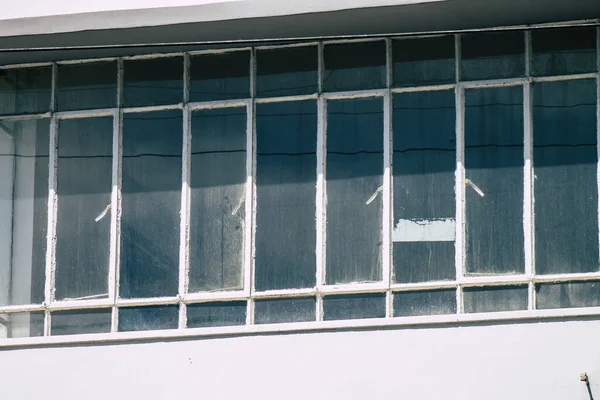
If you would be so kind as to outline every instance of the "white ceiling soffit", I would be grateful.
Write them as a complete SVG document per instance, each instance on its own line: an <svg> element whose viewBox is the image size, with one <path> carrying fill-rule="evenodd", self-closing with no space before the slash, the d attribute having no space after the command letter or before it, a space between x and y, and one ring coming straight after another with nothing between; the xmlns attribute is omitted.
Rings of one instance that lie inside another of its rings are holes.
<svg viewBox="0 0 600 400"><path fill-rule="evenodd" d="M14 36L48 34L90 30L102 30L178 24L197 22L222 21L240 19L269 17L337 11L343 10L435 2L448 0L104 0L95 2L78 0L29 0L27 1L8 1L2 5L0 16L0 36Z"/></svg>

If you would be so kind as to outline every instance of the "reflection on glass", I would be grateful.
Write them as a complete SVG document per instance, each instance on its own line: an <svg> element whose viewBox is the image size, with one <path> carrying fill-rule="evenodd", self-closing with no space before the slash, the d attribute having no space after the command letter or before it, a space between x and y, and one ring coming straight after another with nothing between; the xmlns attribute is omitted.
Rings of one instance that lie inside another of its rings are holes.
<svg viewBox="0 0 600 400"><path fill-rule="evenodd" d="M58 137L57 193L58 197L56 259L56 299L100 298L108 296L108 281L110 238L110 214L96 221L97 217L102 213L111 202L112 176L112 127L113 121L111 117L72 119L60 121Z"/></svg>
<svg viewBox="0 0 600 400"><path fill-rule="evenodd" d="M525 72L525 40L523 31L509 31L507 32L495 32L477 33L461 35L462 48L461 69L461 79L466 80L479 80L499 78L510 78L523 76Z"/></svg>
<svg viewBox="0 0 600 400"><path fill-rule="evenodd" d="M456 79L455 50L455 41L453 36L444 36L425 38L394 40L392 53L393 57L393 86L429 85L449 83L453 83Z"/></svg>
<svg viewBox="0 0 600 400"><path fill-rule="evenodd" d="M183 57L171 57L169 58L143 59L141 60L128 60L124 61L124 106L129 107L160 105L181 103L183 100Z"/></svg>
<svg viewBox="0 0 600 400"><path fill-rule="evenodd" d="M51 336L80 334L107 333L111 331L111 308L105 309L95 309L77 310L59 311L51 313Z"/></svg>
<svg viewBox="0 0 600 400"><path fill-rule="evenodd" d="M234 51L234 52L218 54L207 54L195 56L191 58L190 80L190 101L212 101L243 98L249 97L250 89L250 80L249 76L250 66L250 51Z"/></svg>
<svg viewBox="0 0 600 400"><path fill-rule="evenodd" d="M596 80L577 80L573 81L539 83L533 87L533 109L534 149L533 160L534 168L535 226L535 256L536 272L541 274L556 273L570 273L598 271L598 198L597 179Z"/></svg>
<svg viewBox="0 0 600 400"><path fill-rule="evenodd" d="M138 297L151 297L175 295L178 291L179 237L181 193L182 147L182 113L178 111L165 111L163 112L125 114L123 125L122 199L121 241L120 252L120 296L125 298Z"/></svg>
<svg viewBox="0 0 600 400"><path fill-rule="evenodd" d="M246 301L234 301L232 302L221 302L209 303L191 304L187 306L187 328L229 326L244 325L246 321L246 310L247 308Z"/></svg>
<svg viewBox="0 0 600 400"><path fill-rule="evenodd" d="M129 307L119 309L119 331L141 331L152 330L175 329L178 327L178 321L179 313L178 306L174 305L167 305L163 306Z"/></svg>
<svg viewBox="0 0 600 400"><path fill-rule="evenodd" d="M49 111L51 98L51 66L46 67L0 70L0 115L17 114L30 114L41 113Z"/></svg>
<svg viewBox="0 0 600 400"><path fill-rule="evenodd" d="M531 31L532 49L532 74L537 76L546 75L574 74L581 73L592 72L596 71L596 27L585 27L581 28L536 30Z"/></svg>
<svg viewBox="0 0 600 400"><path fill-rule="evenodd" d="M44 312L25 312L23 313L0 314L0 338L14 338L39 337L44 335Z"/></svg>
<svg viewBox="0 0 600 400"><path fill-rule="evenodd" d="M61 111L72 110L116 107L117 103L117 62L101 62L99 63L89 63L66 65L59 65L57 75L57 108Z"/></svg>
<svg viewBox="0 0 600 400"><path fill-rule="evenodd" d="M386 297L385 293L379 294L359 294L351 295L329 296L325 297L323 301L323 319L327 321L332 320L357 319L374 318L381 318L385 317L385 301Z"/></svg>
<svg viewBox="0 0 600 400"><path fill-rule="evenodd" d="M463 297L464 311L467 313L491 312L527 310L528 293L527 286L499 286L501 287L469 288L464 289Z"/></svg>
<svg viewBox="0 0 600 400"><path fill-rule="evenodd" d="M386 85L386 46L384 41L375 41L371 42L364 42L326 45L324 49L324 59L325 69L323 79L323 90L331 92L336 91L361 90L384 88Z"/></svg>
<svg viewBox="0 0 600 400"><path fill-rule="evenodd" d="M600 281L588 281L586 282L574 282L550 284L541 284L536 287L537 294L536 299L538 309L571 308L578 307L595 307L600 306Z"/></svg>
<svg viewBox="0 0 600 400"><path fill-rule="evenodd" d="M379 189L382 185L383 161L383 103L381 98L367 98L330 101L328 105L326 177L327 175L327 221L326 280L328 284L368 281L378 281L382 279L381 259L382 227L382 196Z"/></svg>
<svg viewBox="0 0 600 400"><path fill-rule="evenodd" d="M393 225L394 276L396 282L417 282L454 279L455 275L454 259L455 241L455 172L456 156L454 91L431 92L397 93L393 98L393 149L394 218Z"/></svg>
<svg viewBox="0 0 600 400"><path fill-rule="evenodd" d="M192 119L191 191L190 252L190 291L213 290L242 287L244 239L246 162L246 108L226 108L194 112Z"/></svg>
<svg viewBox="0 0 600 400"><path fill-rule="evenodd" d="M306 298L302 297L296 298L287 298L279 299L255 300L255 324L283 323L312 321L316 321L316 299L312 297Z"/></svg>
<svg viewBox="0 0 600 400"><path fill-rule="evenodd" d="M316 203L316 150L317 113L315 101L259 104L256 111L257 159L256 176L257 198L256 231L255 282L257 290L312 287L315 283L316 259L315 251L316 235L315 223Z"/></svg>
<svg viewBox="0 0 600 400"><path fill-rule="evenodd" d="M47 225L49 153L49 119L22 121L5 121L0 124L0 306L39 303L44 302L44 289Z"/></svg>
<svg viewBox="0 0 600 400"><path fill-rule="evenodd" d="M393 304L394 312L394 316L416 316L433 315L456 314L456 290L451 289L449 290L417 291L411 292L402 292L394 293L394 300Z"/></svg>
<svg viewBox="0 0 600 400"><path fill-rule="evenodd" d="M521 86L466 90L465 128L465 166L467 183L466 192L466 267L468 273L491 274L522 273L524 269L523 202L523 91Z"/></svg>
<svg viewBox="0 0 600 400"><path fill-rule="evenodd" d="M316 46L302 46L277 49L258 50L256 55L257 63L257 95L261 97L281 96L310 94L318 91L318 55Z"/></svg>

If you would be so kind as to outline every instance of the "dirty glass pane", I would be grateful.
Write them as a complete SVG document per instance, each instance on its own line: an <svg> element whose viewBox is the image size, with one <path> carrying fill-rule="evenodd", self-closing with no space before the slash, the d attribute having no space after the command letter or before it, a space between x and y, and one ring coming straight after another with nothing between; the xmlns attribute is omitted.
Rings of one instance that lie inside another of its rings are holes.
<svg viewBox="0 0 600 400"><path fill-rule="evenodd" d="M324 91L338 91L359 90L376 89L386 87L386 46L384 41L375 41L371 42L365 42L338 44L329 44L324 47L324 64L323 87Z"/></svg>
<svg viewBox="0 0 600 400"><path fill-rule="evenodd" d="M539 83L533 86L534 171L535 221L535 254L536 272L542 274L598 271L598 219L596 97L596 82L592 80L576 80L571 81Z"/></svg>
<svg viewBox="0 0 600 400"><path fill-rule="evenodd" d="M124 61L124 106L129 107L174 104L183 102L183 57L172 57L170 58L161 58L141 60L128 60Z"/></svg>
<svg viewBox="0 0 600 400"><path fill-rule="evenodd" d="M410 39L394 40L392 49L393 63L393 86L430 85L448 83L454 83L456 79L455 50L454 51L455 43L454 36L437 37Z"/></svg>
<svg viewBox="0 0 600 400"><path fill-rule="evenodd" d="M77 310L59 311L51 313L51 336L80 334L107 333L111 331L111 308L104 309L93 309Z"/></svg>
<svg viewBox="0 0 600 400"><path fill-rule="evenodd" d="M462 48L461 71L461 80L480 80L498 78L510 78L523 76L525 72L525 46L524 31L510 31L508 32L493 32L466 34L461 35Z"/></svg>
<svg viewBox="0 0 600 400"><path fill-rule="evenodd" d="M111 202L112 178L112 149L113 121L111 117L72 119L60 121L58 135L57 191L58 199L56 256L56 299L103 298L108 297L108 281L110 238L110 213L98 219Z"/></svg>
<svg viewBox="0 0 600 400"><path fill-rule="evenodd" d="M174 329L178 328L178 321L179 313L178 306L174 305L166 305L163 306L129 307L123 308L119 308L119 331L140 331L151 330Z"/></svg>
<svg viewBox="0 0 600 400"><path fill-rule="evenodd" d="M456 290L451 289L449 290L419 291L411 292L400 292L394 293L393 307L395 317L404 316L418 316L433 315L456 314Z"/></svg>
<svg viewBox="0 0 600 400"><path fill-rule="evenodd" d="M123 124L122 199L121 240L120 253L120 296L125 298L138 297L151 297L176 295L178 291L179 237L181 193L182 115L181 111L166 111L162 112L125 114Z"/></svg>
<svg viewBox="0 0 600 400"><path fill-rule="evenodd" d="M423 92L395 94L393 98L393 153L394 217L392 234L394 258L394 276L396 282L416 282L455 279L455 254L455 180L456 152L454 91L430 91Z"/></svg>
<svg viewBox="0 0 600 400"><path fill-rule="evenodd" d="M30 114L41 113L49 111L51 96L51 66L46 67L0 70L0 115L17 114Z"/></svg>
<svg viewBox="0 0 600 400"><path fill-rule="evenodd" d="M100 63L90 63L67 65L59 65L57 75L57 106L59 111L116 107L117 103L117 62L102 62Z"/></svg>
<svg viewBox="0 0 600 400"><path fill-rule="evenodd" d="M47 225L49 153L49 119L43 120L15 121L0 122L0 306L40 303L44 301L45 270Z"/></svg>
<svg viewBox="0 0 600 400"><path fill-rule="evenodd" d="M23 313L0 314L0 338L12 338L35 337L39 337L44 335L44 312L27 312Z"/></svg>
<svg viewBox="0 0 600 400"><path fill-rule="evenodd" d="M236 51L234 52L219 54L207 54L195 56L191 58L190 81L190 101L211 101L244 98L248 98L250 91L250 80L249 76L250 66L250 51Z"/></svg>
<svg viewBox="0 0 600 400"><path fill-rule="evenodd" d="M471 184L466 185L466 265L468 273L483 274L499 274L522 273L524 269L523 204L523 90L521 86L466 90L465 128L465 160L466 178Z"/></svg>
<svg viewBox="0 0 600 400"><path fill-rule="evenodd" d="M244 325L246 321L246 312L247 306L246 301L235 301L233 302L219 302L211 303L191 304L187 306L187 328L227 326Z"/></svg>
<svg viewBox="0 0 600 400"><path fill-rule="evenodd" d="M531 31L532 49L532 74L537 76L548 75L575 74L578 73L595 72L597 67L596 48L596 27L584 27L579 28L536 30Z"/></svg>
<svg viewBox="0 0 600 400"><path fill-rule="evenodd" d="M330 320L356 319L373 318L384 318L386 311L385 301L386 297L385 293L377 294L361 294L351 295L329 296L325 297L323 301L323 319L327 321Z"/></svg>
<svg viewBox="0 0 600 400"><path fill-rule="evenodd" d="M299 297L297 298L269 299L267 300L256 300L254 306L255 320L255 324L282 323L295 322L316 321L316 299L312 297L305 298Z"/></svg>
<svg viewBox="0 0 600 400"><path fill-rule="evenodd" d="M327 146L327 218L326 283L331 284L365 281L378 281L382 279L381 259L382 225L382 198L380 190L382 184L383 162L383 103L381 98L334 100L328 103Z"/></svg>
<svg viewBox="0 0 600 400"><path fill-rule="evenodd" d="M528 292L527 286L500 286L502 287L468 288L464 289L463 298L464 312L469 313L527 310Z"/></svg>
<svg viewBox="0 0 600 400"><path fill-rule="evenodd" d="M316 93L318 90L318 54L316 46L302 46L277 49L258 50L256 54L257 70L257 79L256 88L258 96L263 97L297 95Z"/></svg>
<svg viewBox="0 0 600 400"><path fill-rule="evenodd" d="M538 309L570 308L579 307L595 307L600 306L600 281L588 281L586 282L574 282L550 284L539 284L536 288L537 293L536 300Z"/></svg>
<svg viewBox="0 0 600 400"><path fill-rule="evenodd" d="M191 193L190 220L190 291L215 290L242 287L243 268L245 200L246 160L246 108L226 108L195 112L192 117L191 179L190 184Z"/></svg>
<svg viewBox="0 0 600 400"><path fill-rule="evenodd" d="M257 192L255 282L257 290L313 287L315 283L316 267L315 245L316 241L315 217L316 211L316 150L317 113L315 101L259 104L256 111L257 158L256 181Z"/></svg>

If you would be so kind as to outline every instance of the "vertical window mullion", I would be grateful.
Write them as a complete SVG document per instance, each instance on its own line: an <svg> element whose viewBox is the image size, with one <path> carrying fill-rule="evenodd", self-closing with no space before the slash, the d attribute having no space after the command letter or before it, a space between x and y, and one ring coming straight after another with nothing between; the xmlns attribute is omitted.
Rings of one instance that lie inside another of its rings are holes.
<svg viewBox="0 0 600 400"><path fill-rule="evenodd" d="M318 86L319 96L317 106L317 118L318 122L317 133L317 167L316 208L316 283L317 290L316 305L316 321L323 321L323 295L320 293L325 281L326 249L326 195L325 191L326 185L325 178L326 164L326 143L327 121L327 101L322 97L323 85L324 59L323 55L323 42L318 42Z"/></svg>
<svg viewBox="0 0 600 400"><path fill-rule="evenodd" d="M122 152L123 146L122 142L123 132L123 114L121 110L123 103L123 88L124 74L123 61L120 57L117 61L117 110L114 121L115 127L113 147L113 175L117 169L113 176L113 197L112 202L111 225L111 238L114 245L114 265L111 260L111 271L114 275L114 281L109 281L109 291L113 290L112 299L111 332L118 332L118 312L117 301L119 297L120 263L122 201Z"/></svg>
<svg viewBox="0 0 600 400"><path fill-rule="evenodd" d="M596 98L597 102L596 107L597 120L596 124L597 132L597 178L598 200L598 228L600 229L600 27L596 27L596 63L597 75L596 79L597 87L597 93ZM599 232L599 247L600 245L600 231Z"/></svg>
<svg viewBox="0 0 600 400"><path fill-rule="evenodd" d="M188 106L189 100L190 55L184 52L183 93L183 122L182 171L181 215L180 226L180 245L179 268L179 280L178 293L180 300L184 298L188 291L189 283L190 253L190 235L189 231L190 223L190 177L191 155L191 112ZM184 329L187 325L187 310L185 302L181 301L179 305L179 329Z"/></svg>
<svg viewBox="0 0 600 400"><path fill-rule="evenodd" d="M57 182L58 122L55 114L56 105L57 65L53 62L52 67L51 94L51 99L50 110L52 114L50 125L49 152L49 178L48 183L49 187L48 196L48 221L46 254L45 277L45 305L47 306L54 301L55 285L56 259L56 229L57 207L57 197L56 190ZM46 309L44 323L44 336L49 336L51 332L51 315L48 309Z"/></svg>
<svg viewBox="0 0 600 400"><path fill-rule="evenodd" d="M456 298L457 304L457 313L463 313L462 289L461 284L464 275L465 233L465 192L464 147L464 89L460 84L461 36L456 33L455 38L456 83L455 94L456 128L456 173L455 182L456 198L456 217L455 262L457 286Z"/></svg>
<svg viewBox="0 0 600 400"><path fill-rule="evenodd" d="M526 83L523 87L523 98L524 144L524 199L523 210L524 238L525 272L529 279L528 288L528 309L531 310L535 309L536 298L535 286L533 279L535 275L534 238L533 230L534 224L534 215L533 204L534 200L533 179L533 128L531 104L531 83ZM525 73L528 78L530 76L531 60L531 31L525 31Z"/></svg>
<svg viewBox="0 0 600 400"><path fill-rule="evenodd" d="M393 196L392 173L392 153L393 147L392 140L392 117L393 113L391 88L393 80L392 71L392 42L390 38L386 38L386 81L387 91L384 97L384 163L383 190L383 244L382 249L384 253L382 258L383 266L383 283L387 289L386 294L386 317L393 317L393 307L392 294L390 288L392 279L393 251L393 247L391 238L392 234L393 212L392 202Z"/></svg>
<svg viewBox="0 0 600 400"><path fill-rule="evenodd" d="M318 106L317 115L318 119L317 136L317 167L316 208L316 283L317 290L316 311L317 321L321 321L323 317L323 298L321 291L325 281L325 269L326 261L325 257L326 251L326 207L325 190L326 186L325 182L326 138L327 114L327 101L320 95L318 101Z"/></svg>
<svg viewBox="0 0 600 400"><path fill-rule="evenodd" d="M247 156L246 163L247 175L245 220L247 228L245 234L246 240L244 252L244 286L248 299L247 303L246 322L247 325L254 324L254 302L251 297L255 289L255 276L254 272L255 268L256 240L256 212L257 208L256 189L256 168L257 164L256 151L256 106L255 102L256 88L256 49L252 48L250 52L250 61L249 65L250 79L250 98L247 108L247 122L246 126L247 132Z"/></svg>

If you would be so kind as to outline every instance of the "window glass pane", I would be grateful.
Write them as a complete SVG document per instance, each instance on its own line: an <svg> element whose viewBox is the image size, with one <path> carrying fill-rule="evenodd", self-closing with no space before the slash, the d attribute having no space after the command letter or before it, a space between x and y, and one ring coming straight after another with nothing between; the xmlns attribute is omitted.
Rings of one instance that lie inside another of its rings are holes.
<svg viewBox="0 0 600 400"><path fill-rule="evenodd" d="M394 274L396 282L417 282L454 279L455 275L454 259L455 243L455 176L456 154L454 91L429 92L421 92L396 94L393 98L393 152L394 215L392 239L394 255Z"/></svg>
<svg viewBox="0 0 600 400"><path fill-rule="evenodd" d="M125 114L123 126L122 207L120 259L120 297L150 297L176 295L178 291L179 237L181 193L182 147L182 113L178 111L167 111L163 112Z"/></svg>
<svg viewBox="0 0 600 400"><path fill-rule="evenodd" d="M111 203L112 177L112 149L113 121L111 117L75 119L64 120L59 122L58 143L57 190L58 200L56 259L56 299L101 298L108 297L108 280L111 218L109 213L97 221L96 220Z"/></svg>
<svg viewBox="0 0 600 400"><path fill-rule="evenodd" d="M255 324L298 322L312 321L316 320L316 299L311 297L309 298L289 298L279 299L259 300L255 301Z"/></svg>
<svg viewBox="0 0 600 400"><path fill-rule="evenodd" d="M117 62L102 62L100 63L89 63L58 66L57 89L57 104L58 110L72 110L116 107L117 103Z"/></svg>
<svg viewBox="0 0 600 400"><path fill-rule="evenodd" d="M24 121L5 121L0 124L0 306L11 305L42 303L44 298L48 195L49 147L49 119Z"/></svg>
<svg viewBox="0 0 600 400"><path fill-rule="evenodd" d="M242 287L243 268L246 164L246 108L226 108L194 112L192 119L191 192L190 249L190 291L213 290Z"/></svg>
<svg viewBox="0 0 600 400"><path fill-rule="evenodd" d="M246 301L238 301L234 302L221 302L211 303L191 304L187 306L187 328L244 325L246 321L246 310L247 308Z"/></svg>
<svg viewBox="0 0 600 400"><path fill-rule="evenodd" d="M385 318L385 303L386 295L384 294L364 294L352 295L330 296L325 297L323 301L323 319L327 321L330 320L355 319L372 318Z"/></svg>
<svg viewBox="0 0 600 400"><path fill-rule="evenodd" d="M316 212L316 141L317 119L315 101L258 104L257 111L256 127L257 133L257 163L256 178L257 196L255 277L257 290L311 287L315 286L316 264L315 246L316 240L315 218Z"/></svg>
<svg viewBox="0 0 600 400"><path fill-rule="evenodd" d="M456 290L451 289L449 290L421 291L409 292L402 292L394 293L394 300L393 304L394 310L394 316L418 316L431 315L456 314Z"/></svg>
<svg viewBox="0 0 600 400"><path fill-rule="evenodd" d="M467 288L464 290L463 297L464 311L467 313L527 310L527 303L528 291L526 286L501 286L501 287Z"/></svg>
<svg viewBox="0 0 600 400"><path fill-rule="evenodd" d="M542 274L598 271L598 204L597 173L596 86L595 80L577 80L573 81L539 83L533 87L534 171L535 221L535 254L536 272Z"/></svg>
<svg viewBox="0 0 600 400"><path fill-rule="evenodd" d="M524 272L523 199L523 91L521 86L466 90L465 130L465 163L467 184L466 191L466 242L467 272L487 274L520 273Z"/></svg>
<svg viewBox="0 0 600 400"><path fill-rule="evenodd" d="M480 80L496 78L509 78L523 76L525 72L525 46L524 31L510 31L508 32L494 32L467 34L461 36L462 48L461 71L461 79L466 80Z"/></svg>
<svg viewBox="0 0 600 400"><path fill-rule="evenodd" d="M191 58L190 82L190 101L211 101L242 98L249 98L250 82L249 74L250 68L250 51L235 51L235 52L220 54L208 54L195 56Z"/></svg>
<svg viewBox="0 0 600 400"><path fill-rule="evenodd" d="M162 58L142 60L128 60L124 61L124 105L128 107L173 104L181 103L183 100L183 57L173 57L171 58Z"/></svg>
<svg viewBox="0 0 600 400"><path fill-rule="evenodd" d="M316 93L318 90L318 55L316 46L304 46L276 49L258 50L256 55L257 63L257 92L258 96L263 97L297 95Z"/></svg>
<svg viewBox="0 0 600 400"><path fill-rule="evenodd" d="M51 96L51 78L52 74L50 65L49 67L30 68L6 70L0 70L0 115L41 113L49 111Z"/></svg>
<svg viewBox="0 0 600 400"><path fill-rule="evenodd" d="M140 331L151 330L174 329L178 328L178 321L179 313L178 306L174 305L167 305L163 306L129 307L119 309L119 331Z"/></svg>
<svg viewBox="0 0 600 400"><path fill-rule="evenodd" d="M378 281L382 279L381 261L382 223L382 196L378 191L382 184L383 160L383 103L381 98L369 98L332 101L328 102L327 145L327 223L326 280L328 284L368 281Z"/></svg>
<svg viewBox="0 0 600 400"><path fill-rule="evenodd" d="M430 85L448 83L452 83L456 81L455 49L454 36L444 36L427 38L394 40L392 53L393 57L393 86Z"/></svg>
<svg viewBox="0 0 600 400"><path fill-rule="evenodd" d="M44 336L44 312L27 312L25 313L0 314L0 338L13 338L36 337Z"/></svg>
<svg viewBox="0 0 600 400"><path fill-rule="evenodd" d="M588 282L574 282L550 284L541 284L536 287L537 294L536 299L538 309L569 308L578 307L595 307L600 306L600 281L590 281Z"/></svg>
<svg viewBox="0 0 600 400"><path fill-rule="evenodd" d="M95 309L79 310L59 311L51 313L51 336L79 334L106 333L110 332L111 328L111 309Z"/></svg>
<svg viewBox="0 0 600 400"><path fill-rule="evenodd" d="M386 46L384 41L374 41L372 42L364 42L326 45L324 49L324 59L325 69L323 79L323 85L324 91L336 91L361 90L382 88L386 87Z"/></svg>
<svg viewBox="0 0 600 400"><path fill-rule="evenodd" d="M554 75L583 73L596 71L596 27L585 27L583 28L536 30L531 31L532 49L532 74L537 76L544 75Z"/></svg>

